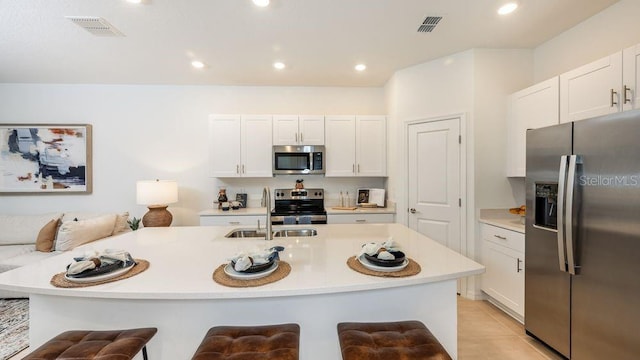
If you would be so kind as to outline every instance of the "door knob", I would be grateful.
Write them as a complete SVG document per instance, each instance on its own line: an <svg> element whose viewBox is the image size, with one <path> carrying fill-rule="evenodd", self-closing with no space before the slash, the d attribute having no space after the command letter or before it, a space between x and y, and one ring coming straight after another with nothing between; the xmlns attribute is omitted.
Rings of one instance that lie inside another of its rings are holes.
<svg viewBox="0 0 640 360"><path fill-rule="evenodd" d="M414 214L418 211L414 208L411 208L409 209L410 213Z"/></svg>

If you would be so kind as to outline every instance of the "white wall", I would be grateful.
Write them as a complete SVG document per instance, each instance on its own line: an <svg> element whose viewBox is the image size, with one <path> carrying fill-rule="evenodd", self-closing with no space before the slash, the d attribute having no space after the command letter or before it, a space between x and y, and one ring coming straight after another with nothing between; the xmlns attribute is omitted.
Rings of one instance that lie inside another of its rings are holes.
<svg viewBox="0 0 640 360"><path fill-rule="evenodd" d="M473 106L473 51L467 51L404 69L395 73L386 86L390 123L389 130L389 197L395 200L398 205L397 221L407 225L407 213L401 209L407 209L406 162L405 158L407 149L405 129L405 122L414 120L452 114L469 113Z"/></svg>
<svg viewBox="0 0 640 360"><path fill-rule="evenodd" d="M627 47L640 43L640 0L622 0L617 3L539 46L534 50L534 83L539 82L621 50Z"/></svg>
<svg viewBox="0 0 640 360"><path fill-rule="evenodd" d="M135 181L145 179L176 179L179 185L179 202L168 207L174 215L174 225L192 225L198 223L197 213L211 206L220 185L228 186L230 196L242 188L249 194L249 200L260 200L262 186L281 187L293 187L295 177L281 177L265 179L252 179L226 182L208 177L208 113L290 114L385 114L384 88L279 87L181 86L0 84L0 123L88 123L93 125L93 195L66 195L0 196L0 213L41 213L51 211L127 211L138 218L146 212L146 207L135 204ZM327 188L327 196L334 197L341 190L354 190L360 186L371 187L385 186L382 179L335 179L307 176L305 182L306 187L318 186Z"/></svg>

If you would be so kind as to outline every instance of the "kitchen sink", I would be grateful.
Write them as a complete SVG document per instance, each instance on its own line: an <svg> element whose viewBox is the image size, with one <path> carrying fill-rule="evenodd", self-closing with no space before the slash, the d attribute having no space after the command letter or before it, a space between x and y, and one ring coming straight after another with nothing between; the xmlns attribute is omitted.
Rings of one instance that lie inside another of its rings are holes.
<svg viewBox="0 0 640 360"><path fill-rule="evenodd" d="M225 235L226 238L246 238L265 237L265 231L261 230L259 231L255 229L235 229Z"/></svg>
<svg viewBox="0 0 640 360"><path fill-rule="evenodd" d="M301 228L299 229L284 229L276 230L272 233L274 237L302 237L317 236L317 230L309 228ZM234 229L225 235L226 238L265 238L265 230L247 229Z"/></svg>
<svg viewBox="0 0 640 360"><path fill-rule="evenodd" d="M274 232L274 237L303 237L316 236L317 234L317 229L303 228L301 229L284 229L278 230Z"/></svg>

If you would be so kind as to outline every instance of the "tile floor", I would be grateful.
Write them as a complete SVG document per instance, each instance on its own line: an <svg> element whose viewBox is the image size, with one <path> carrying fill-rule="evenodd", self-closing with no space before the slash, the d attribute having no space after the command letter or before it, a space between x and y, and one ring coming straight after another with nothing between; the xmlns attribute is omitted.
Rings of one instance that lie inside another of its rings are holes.
<svg viewBox="0 0 640 360"><path fill-rule="evenodd" d="M472 301L458 296L458 350L459 360L561 360L564 359L546 348L536 340L526 335L522 324L510 317L487 301ZM19 360L28 354L27 349L8 360Z"/></svg>
<svg viewBox="0 0 640 360"><path fill-rule="evenodd" d="M550 350L536 340L526 335L523 325L487 301L472 301L458 296L458 360L559 360L564 359Z"/></svg>

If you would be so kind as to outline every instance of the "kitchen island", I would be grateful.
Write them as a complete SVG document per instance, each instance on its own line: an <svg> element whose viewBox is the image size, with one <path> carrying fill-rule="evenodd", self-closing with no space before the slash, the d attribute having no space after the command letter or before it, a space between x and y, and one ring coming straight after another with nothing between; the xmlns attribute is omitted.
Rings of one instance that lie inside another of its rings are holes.
<svg viewBox="0 0 640 360"><path fill-rule="evenodd" d="M30 293L30 345L35 348L60 332L70 329L106 329L153 326L158 328L158 332L148 345L150 357L157 360L189 359L192 355L209 327L220 325L256 325L295 322L301 326L300 355L303 360L340 359L336 324L345 321L391 321L415 319L425 323L453 357L457 359L456 279L483 273L483 266L400 224L375 224L371 225L304 225L317 230L318 236L279 238L269 241L254 238L230 239L223 236L236 227L231 226L148 228L88 244L66 253L46 259L41 262L0 274L0 288ZM133 277L101 285L78 288L57 288L50 284L51 276L63 271L73 258L87 251L122 248L137 258L149 261L149 269ZM281 244L285 249L279 256L291 266L291 273L282 280L258 287L240 288L227 287L212 281L213 271L235 253L257 247L266 248ZM357 253L364 242L384 242L393 239L407 255L421 266L421 272L414 276L395 278L364 275L348 268L347 259Z"/></svg>

